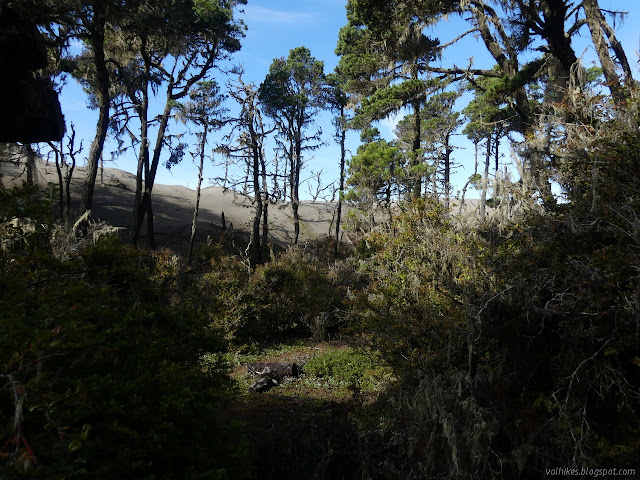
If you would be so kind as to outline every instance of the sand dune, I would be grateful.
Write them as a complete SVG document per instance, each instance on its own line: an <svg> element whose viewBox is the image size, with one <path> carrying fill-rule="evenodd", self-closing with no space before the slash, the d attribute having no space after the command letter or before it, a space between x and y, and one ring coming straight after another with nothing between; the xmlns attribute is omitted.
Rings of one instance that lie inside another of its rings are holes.
<svg viewBox="0 0 640 480"><path fill-rule="evenodd" d="M196 197L196 191L180 185L162 185L156 184L153 191L154 229L160 245L175 246L175 242L184 242L190 232ZM221 230L223 211L227 228L248 232L255 207L252 198L237 192L216 187L202 188L198 221L198 234L202 239ZM115 168L104 168L102 175L98 174L94 196L94 208L92 213L95 218L106 221L114 226L129 229L132 223L132 213L135 190L135 175ZM324 202L312 202L304 201L299 210L301 220L300 241L306 242L329 234L335 212L335 204ZM276 203L269 206L270 242L282 245L291 243L293 236L293 222L289 203ZM24 163L1 162L0 167L3 185L18 184L26 179ZM35 181L43 187L52 182L57 186L58 180L55 163L37 159ZM72 208L78 209L86 171L84 167L75 167L71 184ZM146 224L143 230L143 241L146 234Z"/></svg>
<svg viewBox="0 0 640 480"><path fill-rule="evenodd" d="M183 251L189 238L196 195L195 190L179 185L166 185L156 184L153 191L154 228L158 244ZM198 221L198 237L203 240L208 235L217 235L222 229L222 214L224 213L226 228L248 233L255 207L252 198L235 191L211 186L202 189ZM98 174L94 196L93 218L108 222L115 227L122 227L125 236L132 223L132 214L135 190L135 175L116 168L104 168L103 172ZM329 235L334 228L336 204L332 202L320 202L302 201L299 211L301 221L299 242L304 243ZM269 242L281 246L291 244L293 237L293 221L289 203L276 203L269 206ZM0 172L4 185L18 184L26 179L25 164L0 161ZM59 184L54 162L37 159L35 181L44 187L49 183ZM75 167L72 180L72 209L78 209L86 172L85 167ZM478 209L478 200L470 199L465 202L463 212L467 214ZM458 212L458 202L453 200L451 211L455 216ZM146 221L142 233L142 242L146 240ZM341 240L350 243L349 238L343 233ZM492 209L488 209L488 215L492 215Z"/></svg>

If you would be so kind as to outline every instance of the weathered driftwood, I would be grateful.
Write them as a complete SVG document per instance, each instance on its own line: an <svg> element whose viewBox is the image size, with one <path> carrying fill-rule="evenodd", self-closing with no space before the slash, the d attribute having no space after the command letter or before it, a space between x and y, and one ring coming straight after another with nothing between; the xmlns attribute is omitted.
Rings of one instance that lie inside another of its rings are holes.
<svg viewBox="0 0 640 480"><path fill-rule="evenodd" d="M247 369L250 373L258 375L268 374L273 377L277 377L281 378L286 377L298 377L301 372L300 366L295 363L260 362L257 363L247 364Z"/></svg>
<svg viewBox="0 0 640 480"><path fill-rule="evenodd" d="M259 393L267 391L276 386L286 377L290 377L294 378L299 376L301 372L301 367L295 363L287 364L288 363L265 362L261 362L246 365L248 372L252 374L257 375L257 379L249 389L255 392Z"/></svg>

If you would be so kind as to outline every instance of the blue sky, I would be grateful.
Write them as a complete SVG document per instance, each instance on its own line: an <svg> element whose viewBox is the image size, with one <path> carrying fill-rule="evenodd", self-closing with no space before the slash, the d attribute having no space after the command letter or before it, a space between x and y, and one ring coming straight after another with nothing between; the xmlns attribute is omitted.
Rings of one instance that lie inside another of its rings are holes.
<svg viewBox="0 0 640 480"><path fill-rule="evenodd" d="M265 78L273 58L287 56L290 49L303 45L309 48L313 56L324 61L326 74L333 70L338 61L334 53L339 30L346 22L345 0L326 0L322 2L306 0L248 0L242 16L248 28L242 43L242 50L234 55L229 65L243 64L245 71L244 79L258 84ZM73 79L69 79L61 94L61 105L68 124L73 121L80 138L84 141L85 157L95 130L97 113L86 108L86 97L81 88ZM630 16L621 24L616 25L620 39L634 68L634 75L638 78L638 50L640 35L636 26L640 20L640 2L633 0L600 0L601 8L628 11ZM301 178L308 178L312 171L323 170L324 182L336 181L338 174L339 150L332 138L333 129L328 113L318 118L326 145L306 158L306 171ZM442 66L467 66L469 57L473 57L474 66L490 68L493 63L484 46L471 36L444 52ZM177 184L194 188L197 180L197 169L189 155L185 155L182 164L175 167L169 172L161 165L155 182L163 184ZM454 185L459 189L473 171L473 146L462 136L456 136L459 147L453 156L461 166L452 179ZM467 28L463 19L452 16L449 20L438 25L431 34L445 43ZM130 152L112 162L108 161L115 144L107 143L105 151L105 165L136 172L136 153ZM578 56L583 55L587 66L595 57L593 49L587 46L588 31L585 26L581 32L585 43L573 42ZM382 121L378 125L383 135L390 139L399 116ZM209 163L205 167L205 179L222 175L222 169ZM348 138L349 150L354 154L359 142L357 132L350 132ZM222 141L223 131L213 135L211 146ZM217 79L223 86L226 81L219 73ZM302 185L301 192L307 191L307 185ZM174 127L175 132L182 127Z"/></svg>

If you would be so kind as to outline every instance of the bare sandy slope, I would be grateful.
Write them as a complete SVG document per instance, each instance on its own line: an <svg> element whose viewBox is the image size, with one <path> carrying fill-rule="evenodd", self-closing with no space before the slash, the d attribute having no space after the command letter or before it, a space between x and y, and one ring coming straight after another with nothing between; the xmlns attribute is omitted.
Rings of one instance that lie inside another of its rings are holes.
<svg viewBox="0 0 640 480"><path fill-rule="evenodd" d="M153 192L154 227L160 245L175 246L176 242L184 242L190 233L192 219L196 196L196 191L177 185L155 185ZM223 211L227 228L248 232L254 209L252 198L239 193L217 187L210 187L202 189L198 221L198 232L201 237L220 231ZM131 227L135 187L135 175L115 168L105 168L101 180L99 171L95 189L93 217L106 221L116 227ZM303 202L300 208L301 226L301 242L313 240L329 234L335 212L335 204L324 202ZM293 226L290 205L280 203L269 205L270 242L277 244L289 244L293 237ZM4 185L18 184L26 179L25 165L2 162L0 167ZM58 180L55 163L36 160L36 181L44 187L50 182L57 184ZM86 171L84 167L75 167L72 180L72 208L78 208Z"/></svg>
<svg viewBox="0 0 640 480"><path fill-rule="evenodd" d="M194 190L178 185L159 185L154 185L153 196L154 228L158 244L178 250L184 250L189 239L196 194ZM252 198L231 190L224 191L221 187L207 187L202 190L198 221L198 239L204 239L208 235L216 235L221 231L223 212L227 229L249 233L251 220L255 208ZM135 189L135 175L115 168L105 168L101 177L99 171L94 196L93 217L128 230L132 223L132 213ZM329 235L334 228L336 204L331 202L316 202L304 201L300 207L300 242L304 243ZM290 204L286 203L269 204L269 243L283 246L291 243L293 238L293 225ZM2 161L0 165L0 174L5 185L16 185L26 179L25 164ZM53 182L56 186L55 194L57 199L58 178L54 162L37 159L35 181L44 187ZM72 180L72 208L78 209L86 172L84 167L75 167ZM466 201L463 210L465 218L475 218L472 212L478 209L478 200L471 199ZM456 216L459 211L459 201L453 201L451 211ZM340 240L351 244L348 236L343 233ZM143 244L146 236L146 221L142 234Z"/></svg>

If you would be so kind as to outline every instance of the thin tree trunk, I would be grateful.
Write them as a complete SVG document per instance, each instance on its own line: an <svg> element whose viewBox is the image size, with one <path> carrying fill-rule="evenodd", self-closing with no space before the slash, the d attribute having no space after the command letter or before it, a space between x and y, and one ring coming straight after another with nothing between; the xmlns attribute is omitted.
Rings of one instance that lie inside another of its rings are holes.
<svg viewBox="0 0 640 480"><path fill-rule="evenodd" d="M295 245L298 243L300 231L299 214L298 209L299 211L298 189L296 185L292 185L293 196L292 203L292 211L294 223L294 239L293 244Z"/></svg>
<svg viewBox="0 0 640 480"><path fill-rule="evenodd" d="M283 201L287 201L287 191L288 193L290 202L292 200L291 193L292 186L291 185L292 166L295 164L292 158L293 152L293 146L291 142L290 144L289 157L288 161L284 162L283 187Z"/></svg>
<svg viewBox="0 0 640 480"><path fill-rule="evenodd" d="M251 243L253 251L253 264L261 262L261 248L260 223L263 212L262 192L260 186L260 155L259 148L256 142L256 134L253 128L252 123L253 119L251 119L250 127L250 134L252 137L252 178L255 207L251 236Z"/></svg>
<svg viewBox="0 0 640 480"><path fill-rule="evenodd" d="M439 154L435 156L434 170L431 176L432 190L432 195L434 200L438 200L437 185L438 181L437 178L438 172L440 165L440 156Z"/></svg>
<svg viewBox="0 0 640 480"><path fill-rule="evenodd" d="M448 217L449 213L450 203L450 172L451 168L450 166L452 149L450 145L450 133L446 134L444 148L445 146L444 166L444 170L445 208L445 217Z"/></svg>
<svg viewBox="0 0 640 480"><path fill-rule="evenodd" d="M294 224L294 239L293 244L296 245L298 243L300 231L299 208L299 190L301 166L301 146L302 126L301 120L297 126L296 133L294 157L291 166L291 173L290 177L291 185L291 193L292 209Z"/></svg>
<svg viewBox="0 0 640 480"><path fill-rule="evenodd" d="M150 60L146 53L146 37L142 36L140 50L144 63L144 69L142 77L142 84L140 89L142 97L140 102L135 95L135 89L131 90L129 95L130 99L137 107L137 111L141 126L140 139L140 143L136 176L136 189L134 197L133 217L132 221L131 240L134 245L138 243L140 230L136 229L137 221L140 215L141 201L143 190L143 180L149 169L148 109L149 102L148 89L150 74Z"/></svg>
<svg viewBox="0 0 640 480"><path fill-rule="evenodd" d="M462 192L460 204L458 210L458 215L459 217L462 213L465 202L465 198L468 187L471 181L467 181L464 186L462 190Z"/></svg>
<svg viewBox="0 0 640 480"><path fill-rule="evenodd" d="M173 101L171 97L171 93L173 89L173 82L170 82L167 88L167 95L164 109L160 119L153 156L149 169L145 173L145 190L139 203L136 222L134 225L133 237L137 243L145 215L151 211L151 197L164 140L170 114L173 107ZM148 219L148 231L147 233L150 245L155 244L151 218L151 225Z"/></svg>
<svg viewBox="0 0 640 480"><path fill-rule="evenodd" d="M343 125L341 123L340 142L341 155L340 162L339 194L338 200L336 220L336 225L334 249L334 258L337 259L338 255L338 249L341 218L343 197L345 177L345 170L346 150L345 146L346 140L346 131ZM340 118L344 119L344 107L341 106L340 114Z"/></svg>
<svg viewBox="0 0 640 480"><path fill-rule="evenodd" d="M148 89L149 67L146 61L143 83L141 90L142 96L142 100L138 108L138 116L141 124L140 143L136 176L136 189L134 199L133 218L131 236L131 240L133 244L137 244L139 239L140 229L136 228L140 214L141 203L143 187L143 177L149 168L149 152L148 129ZM133 95L130 100L137 101ZM144 38L143 40L143 51L144 49Z"/></svg>
<svg viewBox="0 0 640 480"><path fill-rule="evenodd" d="M486 152L484 173L482 181L482 191L480 203L480 215L481 221L484 221L486 212L486 199L487 195L488 183L489 167L491 159L491 150L492 138L490 134L487 138Z"/></svg>
<svg viewBox="0 0 640 480"><path fill-rule="evenodd" d="M268 233L269 229L268 224L268 213L269 199L267 177L266 167L266 163L264 157L264 151L262 150L260 159L261 163L262 194L264 195L262 208L263 208L262 240L261 243L263 250L267 244L268 240Z"/></svg>
<svg viewBox="0 0 640 480"><path fill-rule="evenodd" d="M479 141L475 139L474 144L474 177L477 173L478 169L478 161ZM470 183L470 180L468 180L463 187L461 201L458 211L458 214L461 215L462 213L463 207L465 203L465 197L468 187Z"/></svg>
<svg viewBox="0 0 640 480"><path fill-rule="evenodd" d="M196 199L193 216L188 255L188 264L192 262L194 243L196 234L200 200L201 196L201 186L203 179L203 172L205 152L205 148L208 130L208 125L205 123L202 137L200 142L198 180L196 191Z"/></svg>
<svg viewBox="0 0 640 480"><path fill-rule="evenodd" d="M65 159L63 142L61 140L59 149L51 142L48 143L55 153L56 167L59 183L59 201L61 218L67 223L69 219L69 215L71 204L70 184L75 166L75 154L74 150L75 138L75 129L72 123L71 128L72 133L69 143L69 155L71 159L71 166L68 165ZM66 168L64 178L62 172L62 167ZM65 200L65 192L66 194L66 203Z"/></svg>
<svg viewBox="0 0 640 480"><path fill-rule="evenodd" d="M243 193L244 195L248 195L249 191L249 178L251 175L251 164L248 160L246 163L246 168L245 175L243 183Z"/></svg>
<svg viewBox="0 0 640 480"><path fill-rule="evenodd" d="M26 153L26 169L27 177L26 182L29 187L32 187L34 184L34 173L35 167L34 162L35 154L30 143L25 143Z"/></svg>
<svg viewBox="0 0 640 480"><path fill-rule="evenodd" d="M412 166L416 167L420 165L421 131L421 117L420 119L421 102L417 100L413 102L414 120L413 130L412 151L413 158L412 161ZM420 198L422 191L422 176L418 176L413 180L412 193L412 198L416 199Z"/></svg>
<svg viewBox="0 0 640 480"><path fill-rule="evenodd" d="M91 210L99 160L102 154L109 124L110 97L109 86L109 76L104 53L104 38L106 18L105 6L104 2L96 2L91 39L92 49L94 53L94 60L96 71L98 108L99 112L95 136L89 149L87 172L83 191L82 204L83 213Z"/></svg>
<svg viewBox="0 0 640 480"><path fill-rule="evenodd" d="M479 145L479 141L475 141L474 144L474 175L477 174L478 170L478 155Z"/></svg>
<svg viewBox="0 0 640 480"><path fill-rule="evenodd" d="M62 142L60 142L60 150L58 150L52 142L48 142L48 144L52 149L54 153L55 159L56 170L58 178L59 188L59 198L60 218L65 219L64 196L64 185L61 167L61 163L62 147L63 149Z"/></svg>
<svg viewBox="0 0 640 480"><path fill-rule="evenodd" d="M279 158L277 154L276 154L274 162L273 188L272 192L275 196L275 201L276 201L280 200L281 196L279 188L279 175L278 177L279 169Z"/></svg>
<svg viewBox="0 0 640 480"><path fill-rule="evenodd" d="M498 134L496 133L494 143L495 169L494 173L495 177L494 196L494 208L498 208L500 201L500 196L502 192L502 182L500 178L499 171L499 155L500 139Z"/></svg>
<svg viewBox="0 0 640 480"><path fill-rule="evenodd" d="M223 188L226 192L227 187L228 177L228 172L230 160L229 158L225 158L225 170L223 182Z"/></svg>
<svg viewBox="0 0 640 480"><path fill-rule="evenodd" d="M69 167L65 177L66 200L65 217L65 221L69 221L69 213L71 209L71 198L70 185L72 178L73 172L75 168L76 164L75 156L72 152L71 159L71 166ZM75 138L75 131L73 131L73 135Z"/></svg>
<svg viewBox="0 0 640 480"><path fill-rule="evenodd" d="M608 39L612 49L622 68L624 74L625 82L628 86L633 79L632 71L625 52L621 44L615 35L615 33L600 11L601 25Z"/></svg>
<svg viewBox="0 0 640 480"><path fill-rule="evenodd" d="M141 212L144 219L146 213L147 227L147 239L148 245L151 249L155 249L156 246L155 241L153 225L152 198L149 196L146 204L144 204L144 210ZM146 187L148 178L150 178L150 171L148 161L145 165L145 187ZM145 189L145 195L148 190L148 188Z"/></svg>

